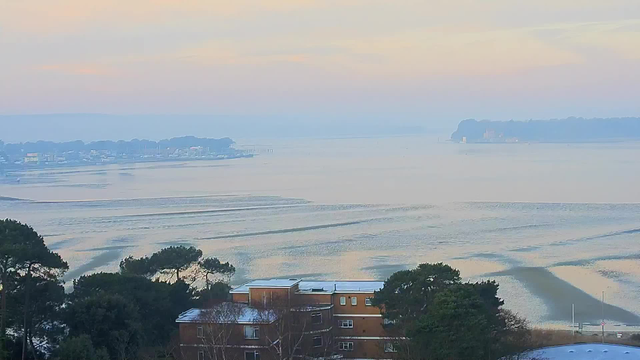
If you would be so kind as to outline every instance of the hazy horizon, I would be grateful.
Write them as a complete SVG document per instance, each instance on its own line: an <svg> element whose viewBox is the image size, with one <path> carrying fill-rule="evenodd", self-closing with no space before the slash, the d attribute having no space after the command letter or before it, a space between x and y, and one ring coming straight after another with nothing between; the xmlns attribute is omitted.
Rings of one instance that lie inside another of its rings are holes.
<svg viewBox="0 0 640 360"><path fill-rule="evenodd" d="M0 125L3 129L0 139L6 143L12 143L44 140L58 142L80 140L87 142L102 140L122 140L141 139L158 140L183 136L192 136L214 138L230 137L235 140L242 138L336 137L385 136L425 134L433 134L447 136L457 128L457 122L448 126L431 128L426 124L390 124L377 120L366 122L343 123L336 121L329 121L322 123L296 123L287 118L265 116L262 121L256 121L254 117L198 115L121 115L99 114L37 114L35 115L0 115ZM10 126L18 123L30 126Z"/></svg>
<svg viewBox="0 0 640 360"><path fill-rule="evenodd" d="M315 138L385 137L390 136L427 135L447 140L458 127L459 122L466 119L441 125L416 122L389 123L381 119L371 119L367 121L347 122L331 120L320 123L294 122L292 118L285 118L277 116L265 116L258 122L255 117L202 115L154 114L126 115L79 113L59 114L0 115L0 125L3 129L0 140L6 143L15 143L45 141L62 142L80 140L87 142L106 140L122 140L143 139L156 141L184 136L215 138L229 137L235 140L242 139ZM550 119L518 119L515 121L538 120L560 120L557 118ZM493 121L507 121L515 119L489 119ZM29 126L11 126L19 123Z"/></svg>
<svg viewBox="0 0 640 360"><path fill-rule="evenodd" d="M140 0L133 3L121 0L98 3L74 0L5 1L0 7L0 45L4 49L0 62L0 115L85 113L156 117L155 124L142 126L128 121L116 126L129 127L133 137L152 138L190 134L199 128L209 136L242 136L242 132L271 135L341 135L376 133L399 133L398 128L417 127L451 133L462 119L520 120L577 117L602 118L640 115L640 46L640 2L633 0L578 0L515 2L509 0L446 2L436 0L396 2L363 0L187 1L181 2ZM16 126L45 134L49 140L130 137L113 126L89 120L74 126ZM175 120L179 114L208 114L216 124L199 126ZM38 139L27 130L3 127L5 141ZM215 118L233 119L234 125L218 123ZM149 135L138 130L150 126Z"/></svg>

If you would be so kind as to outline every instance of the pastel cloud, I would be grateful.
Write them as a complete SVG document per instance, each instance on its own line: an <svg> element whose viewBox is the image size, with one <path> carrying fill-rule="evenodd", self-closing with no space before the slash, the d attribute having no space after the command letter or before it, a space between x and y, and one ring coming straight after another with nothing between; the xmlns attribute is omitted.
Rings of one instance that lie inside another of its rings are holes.
<svg viewBox="0 0 640 360"><path fill-rule="evenodd" d="M244 12L275 11L283 11L313 5L316 0L271 0L267 1L235 0L231 1L223 0L137 0L133 1L125 0L92 1L74 0L33 0L31 1L12 1L4 5L6 16L0 16L6 28L29 32L63 32L77 30L91 25L108 23L116 25L127 26L141 24L157 24L181 17L190 18L199 17L218 18L236 16Z"/></svg>
<svg viewBox="0 0 640 360"><path fill-rule="evenodd" d="M577 31L566 36L573 43L607 51L611 51L626 59L640 59L640 19L636 20L609 23L604 23L586 24L581 27L581 31Z"/></svg>
<svg viewBox="0 0 640 360"><path fill-rule="evenodd" d="M600 83L608 81L602 69L624 69L627 73L620 88L629 94L640 90L632 80L640 77L640 0L549 0L527 1L499 0L407 0L399 1L377 0L88 0L33 0L4 2L0 11L0 76L14 87L0 87L1 112L72 110L75 98L96 106L82 111L136 111L136 104L159 104L159 111L217 111L224 104L224 111L243 111L242 101L269 104L269 110L289 107L287 96L297 97L301 112L312 112L318 102L362 98L354 111L368 99L377 98L376 105L384 103L385 96L396 96L408 102L418 87L436 97L440 88L451 88L450 98L469 96L467 90L482 81L499 85L495 102L509 95L525 80L529 84L527 96L547 97L550 108L569 94L588 95L579 82ZM166 101L174 91L183 94L180 104ZM565 89L555 100L547 87ZM214 107L205 93L215 94L221 101ZM639 105L630 102L622 107L640 111ZM613 82L601 85L604 93L614 87ZM112 108L113 104L131 103L130 108ZM619 102L610 102L612 109L621 108ZM422 105L417 101L409 105L418 108ZM101 94L94 97L86 88ZM22 100L40 96L39 101ZM589 115L573 112L566 115Z"/></svg>

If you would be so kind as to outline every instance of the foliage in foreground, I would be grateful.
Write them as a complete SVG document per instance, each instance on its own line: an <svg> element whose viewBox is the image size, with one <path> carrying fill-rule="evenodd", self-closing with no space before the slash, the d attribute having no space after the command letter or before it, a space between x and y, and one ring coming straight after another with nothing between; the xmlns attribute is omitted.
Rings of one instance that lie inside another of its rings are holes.
<svg viewBox="0 0 640 360"><path fill-rule="evenodd" d="M55 340L53 336L60 324L56 321L56 317L49 314L52 309L58 309L62 304L64 297L60 278L68 268L68 264L56 253L47 248L42 237L29 226L13 220L0 220L0 281L2 285L0 292L0 359L7 358L15 349L17 344L21 344L21 354L24 359L29 351L30 357L36 357L42 352L48 350L46 341L40 344L41 339Z"/></svg>
<svg viewBox="0 0 640 360"><path fill-rule="evenodd" d="M0 308L0 360L9 359L111 360L171 358L178 329L175 320L181 312L191 307L226 300L230 289L227 282L236 270L233 266L213 258L202 259L202 252L194 247L177 246L164 249L150 256L137 259L130 257L122 261L120 273L99 273L82 276L73 282L73 292L65 294L61 278L68 266L60 256L47 248L42 237L27 225L9 219L0 221L0 281L2 285Z"/></svg>
<svg viewBox="0 0 640 360"><path fill-rule="evenodd" d="M202 258L202 252L194 247L174 246L140 258L129 257L120 262L120 272L85 275L73 282L73 292L65 294L61 279L68 266L60 256L47 248L42 237L30 227L12 220L0 220L0 280L2 284L0 308L0 359L118 360L135 359L165 359L175 357L177 329L175 320L182 311L195 306L203 307L226 300L230 289L227 283L235 271L234 267L215 258ZM382 309L389 333L402 341L397 342L398 357L404 359L446 360L507 359L530 348L532 334L524 320L502 308L504 302L497 296L498 284L493 281L462 283L459 271L444 264L420 264L416 269L396 272L386 281L384 287L376 293L373 302Z"/></svg>
<svg viewBox="0 0 640 360"><path fill-rule="evenodd" d="M382 309L386 323L394 325L388 330L396 336L403 339L396 344L399 357L403 359L448 360L474 360L479 359L496 360L519 354L529 349L530 332L525 321L501 308L504 303L497 295L498 284L492 281L473 283L462 283L459 271L439 262L438 264L421 264L416 269L396 272L385 283L384 288L375 293L373 302Z"/></svg>

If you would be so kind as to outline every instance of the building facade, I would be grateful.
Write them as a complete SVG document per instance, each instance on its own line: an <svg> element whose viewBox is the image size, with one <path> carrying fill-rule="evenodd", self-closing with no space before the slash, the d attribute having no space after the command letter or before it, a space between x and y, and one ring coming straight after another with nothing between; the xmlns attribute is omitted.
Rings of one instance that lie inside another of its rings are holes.
<svg viewBox="0 0 640 360"><path fill-rule="evenodd" d="M180 344L184 360L234 359L243 360L263 360L296 358L319 359L393 359L395 340L387 333L380 309L372 305L373 293L382 288L384 282L370 281L303 281L296 279L255 280L231 291L231 302L221 304L209 309L192 309L182 314L177 320L180 326Z"/></svg>

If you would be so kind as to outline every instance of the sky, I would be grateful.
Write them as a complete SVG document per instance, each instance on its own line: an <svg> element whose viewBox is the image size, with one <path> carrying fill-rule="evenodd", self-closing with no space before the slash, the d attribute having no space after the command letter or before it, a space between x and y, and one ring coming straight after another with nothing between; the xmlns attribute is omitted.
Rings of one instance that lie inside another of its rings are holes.
<svg viewBox="0 0 640 360"><path fill-rule="evenodd" d="M408 126L454 130L458 121L468 118L503 120L542 119L546 118L640 116L640 1L636 0L316 0L107 0L0 0L0 115L87 113L123 115L164 115L156 121L169 129L179 129L175 119L188 115L245 120L243 127L277 121L281 124L310 127L334 124ZM15 123L16 119L5 117L1 124ZM63 138L64 133L51 133L52 138Z"/></svg>

